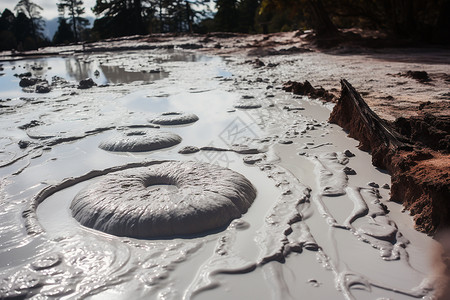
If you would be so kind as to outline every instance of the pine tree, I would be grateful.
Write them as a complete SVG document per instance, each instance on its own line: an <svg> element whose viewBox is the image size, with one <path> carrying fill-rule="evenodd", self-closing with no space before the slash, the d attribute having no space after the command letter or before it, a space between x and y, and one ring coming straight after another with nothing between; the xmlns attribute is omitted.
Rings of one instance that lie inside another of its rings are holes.
<svg viewBox="0 0 450 300"><path fill-rule="evenodd" d="M34 3L30 0L20 0L15 7L15 9L18 13L22 13L31 20L31 28L33 37L36 44L39 37L40 37L44 22L39 12L44 9L40 6Z"/></svg>
<svg viewBox="0 0 450 300"><path fill-rule="evenodd" d="M73 41L74 39L74 35L72 30L70 24L69 25L64 17L60 17L58 21L59 25L58 28L53 37L53 43L58 44L68 43Z"/></svg>
<svg viewBox="0 0 450 300"><path fill-rule="evenodd" d="M89 21L85 18L81 16L85 13L85 9L83 6L83 0L60 0L57 4L58 10L64 19L66 10L67 10L69 17L69 23L71 26L75 41L79 42L80 38L80 34L84 28L88 25Z"/></svg>

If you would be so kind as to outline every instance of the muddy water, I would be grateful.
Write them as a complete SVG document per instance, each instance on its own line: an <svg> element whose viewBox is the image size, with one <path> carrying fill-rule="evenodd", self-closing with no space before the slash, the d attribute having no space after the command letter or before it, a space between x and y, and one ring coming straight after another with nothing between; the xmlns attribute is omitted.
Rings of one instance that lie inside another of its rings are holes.
<svg viewBox="0 0 450 300"><path fill-rule="evenodd" d="M30 298L153 299L228 299L232 298L269 299L409 299L433 296L430 251L435 245L433 239L414 231L410 217L397 204L389 202L389 189L381 187L390 183L390 175L371 166L370 155L357 149L357 141L348 138L340 128L326 122L331 108L311 99L294 97L279 90L277 85L288 79L281 66L275 69L255 69L237 57L226 62L219 58L172 52L133 52L86 56L72 59L56 58L5 63L2 85L11 87L0 94L2 100L0 171L1 180L0 199L0 297L24 296ZM225 227L194 235L141 239L114 236L82 226L71 215L70 204L79 191L108 174L165 160L198 161L229 168L245 176L256 188L257 196L249 210L241 217ZM101 142L128 131L149 129L173 132L183 139L178 145L149 152L108 152L98 147ZM23 94L13 73L36 65L47 66L43 76L57 75L74 84L56 85L51 93L22 100ZM155 117L168 112L179 112L198 115L198 121L188 124L164 126L149 123ZM76 81L89 75L99 84L109 83L109 87L95 87L85 90L76 89ZM208 147L193 154L178 154L184 146ZM253 154L239 154L248 147ZM99 69L98 79L92 74Z"/></svg>

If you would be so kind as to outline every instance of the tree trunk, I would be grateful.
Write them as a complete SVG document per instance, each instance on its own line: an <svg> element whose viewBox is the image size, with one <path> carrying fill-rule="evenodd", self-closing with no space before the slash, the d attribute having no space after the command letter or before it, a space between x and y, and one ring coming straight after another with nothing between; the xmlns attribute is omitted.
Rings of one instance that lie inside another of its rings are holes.
<svg viewBox="0 0 450 300"><path fill-rule="evenodd" d="M332 22L323 4L322 0L308 0L308 5L310 9L312 25L315 30L317 35L323 37L333 37L338 35L338 31L336 27Z"/></svg>
<svg viewBox="0 0 450 300"><path fill-rule="evenodd" d="M70 11L72 19L73 32L74 34L75 42L77 43L79 42L77 28L76 23L76 19L74 3L75 0L72 0L71 3Z"/></svg>
<svg viewBox="0 0 450 300"><path fill-rule="evenodd" d="M137 24L136 31L137 34L143 34L144 32L143 26L142 11L142 7L141 0L134 0L133 3L134 16Z"/></svg>
<svg viewBox="0 0 450 300"><path fill-rule="evenodd" d="M188 1L186 1L186 7L187 21L189 33L193 34L192 19L192 11L190 5Z"/></svg>

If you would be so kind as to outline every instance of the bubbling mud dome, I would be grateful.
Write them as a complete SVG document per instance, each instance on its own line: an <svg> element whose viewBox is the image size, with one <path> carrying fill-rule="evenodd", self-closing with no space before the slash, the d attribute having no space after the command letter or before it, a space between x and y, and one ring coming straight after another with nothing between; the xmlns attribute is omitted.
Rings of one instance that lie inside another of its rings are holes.
<svg viewBox="0 0 450 300"><path fill-rule="evenodd" d="M181 162L174 161L157 164L147 167L140 167L110 174L79 192L74 198L70 207L73 217L85 226L118 236L125 236L139 238L147 238L161 236L174 236L194 234L223 227L232 220L239 217L248 210L256 196L256 191L252 184L242 175L229 169L205 163L195 162ZM162 185L173 186L169 189L163 189Z"/></svg>
<svg viewBox="0 0 450 300"><path fill-rule="evenodd" d="M124 152L140 152L149 151L166 148L179 144L182 139L179 135L169 132L154 130L150 130L148 131L130 131L123 134L116 135L111 138L100 143L99 148L109 151Z"/></svg>
<svg viewBox="0 0 450 300"><path fill-rule="evenodd" d="M181 125L193 123L199 120L198 116L194 114L189 113L177 112L166 112L153 119L149 120L152 123L162 125Z"/></svg>

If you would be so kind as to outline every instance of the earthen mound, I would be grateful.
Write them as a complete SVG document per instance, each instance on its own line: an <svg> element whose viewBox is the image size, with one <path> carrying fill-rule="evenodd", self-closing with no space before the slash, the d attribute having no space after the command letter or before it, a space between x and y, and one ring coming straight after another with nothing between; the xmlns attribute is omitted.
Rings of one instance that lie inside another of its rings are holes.
<svg viewBox="0 0 450 300"><path fill-rule="evenodd" d="M197 162L173 162L164 162L146 167L133 168L109 174L99 181L92 184L77 194L73 200L70 207L73 217L85 226L114 235L142 238L189 235L219 228L226 225L232 220L241 216L251 205L256 195L256 191L252 184L242 175L229 169L209 164Z"/></svg>
<svg viewBox="0 0 450 300"><path fill-rule="evenodd" d="M149 130L147 131L131 131L114 136L100 143L99 148L109 151L124 152L139 152L150 151L170 147L180 143L182 139L179 135L169 132L154 130Z"/></svg>
<svg viewBox="0 0 450 300"><path fill-rule="evenodd" d="M180 125L192 123L193 123L199 120L198 115L179 112L165 112L155 118L150 120L151 123L162 125Z"/></svg>

